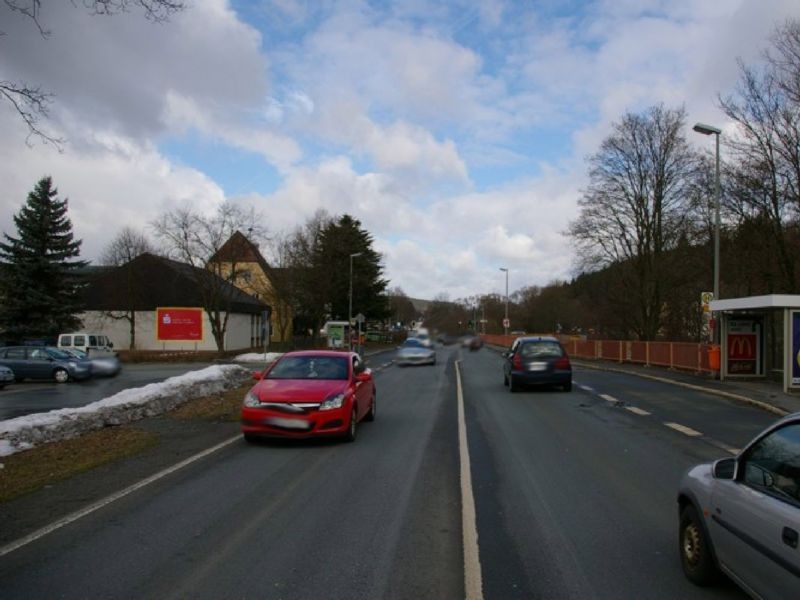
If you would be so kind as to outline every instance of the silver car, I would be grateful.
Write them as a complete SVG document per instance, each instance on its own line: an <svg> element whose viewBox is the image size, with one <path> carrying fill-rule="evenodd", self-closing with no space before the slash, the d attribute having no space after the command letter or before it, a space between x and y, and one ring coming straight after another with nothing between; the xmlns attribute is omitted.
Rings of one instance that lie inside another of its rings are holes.
<svg viewBox="0 0 800 600"><path fill-rule="evenodd" d="M0 365L0 390L10 383L14 382L14 372L9 368L5 366Z"/></svg>
<svg viewBox="0 0 800 600"><path fill-rule="evenodd" d="M693 467L682 479L678 496L679 512L679 544L682 567L688 579L699 585L713 584L720 569L752 596L764 598L796 598L800 592L800 457L800 412L782 419L761 433L737 456Z"/></svg>
<svg viewBox="0 0 800 600"><path fill-rule="evenodd" d="M436 364L436 352L432 347L424 345L424 343L417 338L407 338L397 351L395 362L400 366L420 364Z"/></svg>
<svg viewBox="0 0 800 600"><path fill-rule="evenodd" d="M92 376L101 376L112 377L117 375L121 369L121 362L116 354L108 353L97 353L89 354L81 349L63 347L58 349L82 361L87 361L92 364Z"/></svg>

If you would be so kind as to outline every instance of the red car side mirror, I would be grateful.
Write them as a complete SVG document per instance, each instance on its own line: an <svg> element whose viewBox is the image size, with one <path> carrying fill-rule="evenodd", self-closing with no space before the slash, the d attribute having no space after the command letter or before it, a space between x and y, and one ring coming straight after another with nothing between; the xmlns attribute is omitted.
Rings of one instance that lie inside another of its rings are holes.
<svg viewBox="0 0 800 600"><path fill-rule="evenodd" d="M356 382L357 381L362 382L366 382L372 380L372 376L370 372L363 372L355 375Z"/></svg>
<svg viewBox="0 0 800 600"><path fill-rule="evenodd" d="M260 372L253 372L252 375L252 379L257 380L257 381L262 379L262 373Z"/></svg>

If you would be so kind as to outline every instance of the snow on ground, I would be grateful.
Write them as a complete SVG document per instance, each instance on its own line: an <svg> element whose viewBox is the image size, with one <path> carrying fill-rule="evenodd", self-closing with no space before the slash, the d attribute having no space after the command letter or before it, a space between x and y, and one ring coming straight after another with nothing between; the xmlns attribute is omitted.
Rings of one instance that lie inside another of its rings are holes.
<svg viewBox="0 0 800 600"><path fill-rule="evenodd" d="M283 354L281 353L249 353L238 355L234 358L234 362L255 363L268 363L273 362Z"/></svg>
<svg viewBox="0 0 800 600"><path fill-rule="evenodd" d="M116 425L165 412L188 400L224 391L240 384L249 371L238 365L214 365L203 369L172 377L160 382L124 390L104 399L76 408L68 408L27 415L0 422L0 458L39 444L75 436L86 431L109 425Z"/></svg>

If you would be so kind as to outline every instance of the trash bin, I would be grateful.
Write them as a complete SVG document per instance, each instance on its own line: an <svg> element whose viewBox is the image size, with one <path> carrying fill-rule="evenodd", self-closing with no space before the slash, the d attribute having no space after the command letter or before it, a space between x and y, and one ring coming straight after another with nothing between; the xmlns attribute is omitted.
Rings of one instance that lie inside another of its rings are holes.
<svg viewBox="0 0 800 600"><path fill-rule="evenodd" d="M720 371L720 358L721 358L719 345L711 345L708 349L708 356L709 368L714 371Z"/></svg>

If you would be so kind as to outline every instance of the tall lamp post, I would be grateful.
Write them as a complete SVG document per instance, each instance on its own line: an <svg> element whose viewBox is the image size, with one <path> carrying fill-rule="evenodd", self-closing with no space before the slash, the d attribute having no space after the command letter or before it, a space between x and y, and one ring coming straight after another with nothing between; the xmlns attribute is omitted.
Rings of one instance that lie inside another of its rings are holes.
<svg viewBox="0 0 800 600"><path fill-rule="evenodd" d="M505 308L504 329L504 333L507 337L508 333L508 322L509 324L508 317L508 268L502 267L498 270L505 272L506 285L505 298Z"/></svg>
<svg viewBox="0 0 800 600"><path fill-rule="evenodd" d="M713 288L714 300L720 300L719 290L720 278L720 137L721 129L706 124L696 123L693 128L694 131L706 135L714 134L716 139L716 158L715 181L715 214L714 237L714 273ZM720 335L718 323L714 329L714 341L718 344Z"/></svg>
<svg viewBox="0 0 800 600"><path fill-rule="evenodd" d="M350 265L349 286L349 295L348 318L348 348L352 351L352 306L353 284L353 258L361 256L362 252L349 254Z"/></svg>

